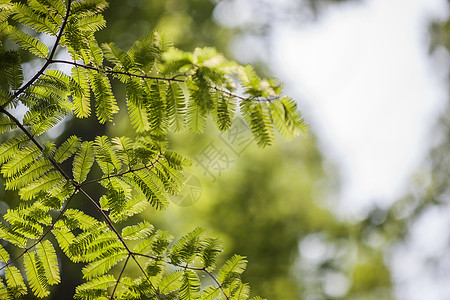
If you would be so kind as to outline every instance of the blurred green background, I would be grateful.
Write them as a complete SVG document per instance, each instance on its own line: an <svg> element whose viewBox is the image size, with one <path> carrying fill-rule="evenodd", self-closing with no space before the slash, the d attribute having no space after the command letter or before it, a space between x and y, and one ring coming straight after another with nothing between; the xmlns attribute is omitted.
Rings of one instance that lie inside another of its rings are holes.
<svg viewBox="0 0 450 300"><path fill-rule="evenodd" d="M250 133L243 126L234 128L236 136L210 129L203 136L193 136L186 132L172 134L170 142L172 148L193 160L192 176L180 198L176 198L165 212L147 210L144 216L158 228L169 231L179 237L198 226L206 229L208 234L220 238L224 245L223 260L235 253L246 256L250 262L243 278L251 286L252 294L273 300L300 299L304 300L333 299L395 299L392 272L387 263L391 249L408 238L409 228L432 207L448 207L450 160L449 152L450 126L447 109L437 127L442 137L431 151L428 159L418 171L419 176L415 188L387 209L374 208L362 219L350 220L335 213L337 204L333 200L339 189L339 177L335 166L323 158L312 127L307 135L288 143L280 139L271 147L261 150L252 142ZM221 0L112 0L106 12L107 28L96 35L100 42L113 42L125 49L154 29L166 34L176 47L186 50L212 45L232 59L228 46L233 37L244 32L255 32L263 36L271 20L264 18L248 26L229 28L221 27L214 19L215 6L220 5ZM92 139L96 135L107 134L112 136L129 135L131 130L127 125L126 114L120 114L111 125L99 126L92 117L88 122L73 119L68 120L60 136L61 140L74 132L81 137ZM62 283L55 288L52 299L70 299L76 285L81 282L80 267L62 259ZM290 17L310 22L325 8L331 5L338 5L346 0L309 0L299 2L295 9L288 12ZM430 51L441 50L450 51L449 21L429 24L431 34ZM13 194L2 191L3 210L6 204L14 207L17 200ZM257 64L261 73L270 76L270 71L262 62Z"/></svg>

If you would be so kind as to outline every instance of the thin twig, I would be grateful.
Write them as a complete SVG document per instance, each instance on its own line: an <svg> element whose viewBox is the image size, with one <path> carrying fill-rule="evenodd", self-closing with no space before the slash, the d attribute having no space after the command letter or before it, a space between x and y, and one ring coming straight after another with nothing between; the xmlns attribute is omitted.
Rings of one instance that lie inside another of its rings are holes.
<svg viewBox="0 0 450 300"><path fill-rule="evenodd" d="M101 181L106 180L117 177L121 177L129 173L137 172L138 171L148 168L149 165L155 166L154 165L154 163L159 162L159 159L163 157L162 156L160 153L159 156L154 160L156 161L150 162L148 166L147 164L139 168L133 169L130 168L129 170L119 173L115 174L111 174L104 177L99 178L86 181L80 184L79 186L82 187L89 184L96 183Z"/></svg>
<svg viewBox="0 0 450 300"><path fill-rule="evenodd" d="M136 77L144 79L151 79L164 81L183 82L184 82L184 80L178 79L175 78L179 76L177 76L171 77L173 78L158 77L154 76L144 75L135 74L127 72L110 70L104 69L103 70L96 67L82 64L70 61L60 60L51 60L50 63L60 63L73 65L79 67L96 71L102 73L111 74L115 74L124 75L132 77Z"/></svg>
<svg viewBox="0 0 450 300"><path fill-rule="evenodd" d="M119 275L113 290L111 295L110 298L112 300L114 299L114 295L119 283L120 283L120 280L123 274L128 262L131 255L129 252L129 255L128 255L123 267L122 268L122 269Z"/></svg>

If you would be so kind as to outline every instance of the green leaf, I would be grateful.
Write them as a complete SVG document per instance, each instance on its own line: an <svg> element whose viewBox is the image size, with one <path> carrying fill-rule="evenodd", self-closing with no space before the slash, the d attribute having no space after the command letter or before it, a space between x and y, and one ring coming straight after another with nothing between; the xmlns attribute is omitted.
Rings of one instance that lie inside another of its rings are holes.
<svg viewBox="0 0 450 300"><path fill-rule="evenodd" d="M258 145L263 147L266 146L271 145L274 136L273 133L273 127L270 112L267 103L254 103L248 100L241 102L241 111L243 116L245 120L249 125L253 134L256 138Z"/></svg>
<svg viewBox="0 0 450 300"><path fill-rule="evenodd" d="M24 49L29 51L37 56L42 58L46 58L49 53L47 46L40 41L38 39L26 34L10 25L6 29L7 37L19 45Z"/></svg>
<svg viewBox="0 0 450 300"><path fill-rule="evenodd" d="M0 53L0 67L4 72L9 86L12 90L16 90L20 88L23 82L23 73L20 56L17 51L7 51Z"/></svg>
<svg viewBox="0 0 450 300"><path fill-rule="evenodd" d="M145 238L150 235L153 231L153 225L147 222L147 221L143 221L135 225L128 226L122 229L122 237L125 239L132 240L136 240L140 239Z"/></svg>
<svg viewBox="0 0 450 300"><path fill-rule="evenodd" d="M76 136L72 135L59 147L54 156L56 162L61 163L76 153L81 143L80 139Z"/></svg>
<svg viewBox="0 0 450 300"><path fill-rule="evenodd" d="M96 111L97 117L100 123L104 123L112 120L114 114L118 112L119 108L114 97L112 93L111 85L108 78L104 74L95 72L93 71L89 71L88 74L92 89L94 93L96 100Z"/></svg>
<svg viewBox="0 0 450 300"><path fill-rule="evenodd" d="M123 51L116 47L117 46L113 43L109 43L107 44L105 43L100 46L102 47L105 58L116 65L117 66L124 70L127 70L132 67L132 60L127 53Z"/></svg>
<svg viewBox="0 0 450 300"><path fill-rule="evenodd" d="M197 256L201 252L202 246L202 234L203 230L197 227L196 229L179 239L170 250L170 258L173 263L178 264L183 262L187 264L191 263Z"/></svg>
<svg viewBox="0 0 450 300"><path fill-rule="evenodd" d="M27 252L24 256L24 263L28 281L33 292L35 296L39 298L43 298L49 295L50 293L48 289L48 285L45 276L45 272L41 264L36 257L36 252Z"/></svg>
<svg viewBox="0 0 450 300"><path fill-rule="evenodd" d="M217 105L213 113L213 119L219 129L219 130L223 131L228 129L231 127L233 118L234 118L236 107L236 100L232 97L224 93L218 92L216 96L217 96Z"/></svg>
<svg viewBox="0 0 450 300"><path fill-rule="evenodd" d="M106 27L106 22L103 17L102 15L96 14L98 15L93 15L82 18L77 22L78 28L81 30L85 30L93 32L98 31Z"/></svg>
<svg viewBox="0 0 450 300"><path fill-rule="evenodd" d="M103 274L107 272L113 267L120 262L126 258L128 254L126 250L122 249L124 250L118 251L114 251L111 253L107 253L101 258L90 263L83 268L82 272L84 278L90 280Z"/></svg>
<svg viewBox="0 0 450 300"><path fill-rule="evenodd" d="M151 97L146 104L147 111L147 115L149 120L150 128L151 133L155 135L164 134L166 131L167 126L166 111L166 105L164 99L161 94L160 87L161 84L155 83L150 86L150 93Z"/></svg>
<svg viewBox="0 0 450 300"><path fill-rule="evenodd" d="M285 139L290 140L301 132L306 132L307 126L301 117L300 113L297 109L297 105L292 99L285 97L274 101L270 102L270 109L274 125L280 133Z"/></svg>
<svg viewBox="0 0 450 300"><path fill-rule="evenodd" d="M35 161L31 166L21 173L15 175L6 179L5 188L9 190L16 190L21 188L31 183L52 169L53 169L53 164L48 160L41 157Z"/></svg>
<svg viewBox="0 0 450 300"><path fill-rule="evenodd" d="M90 116L91 109L90 106L90 88L88 78L86 74L86 70L80 67L74 66L71 71L72 80L70 81L73 100L73 103L72 103L75 114L78 118L86 118Z"/></svg>
<svg viewBox="0 0 450 300"><path fill-rule="evenodd" d="M5 264L9 262L10 257L8 253L3 247L0 243L0 262L4 262Z"/></svg>
<svg viewBox="0 0 450 300"><path fill-rule="evenodd" d="M63 1L57 0L29 0L28 5L36 11L42 14L45 14L49 22L58 26L62 25L64 14L65 16L65 6Z"/></svg>
<svg viewBox="0 0 450 300"><path fill-rule="evenodd" d="M200 297L201 300L213 300L220 299L219 297L221 293L220 289L218 287L210 286L203 290Z"/></svg>
<svg viewBox="0 0 450 300"><path fill-rule="evenodd" d="M21 171L25 168L29 166L32 162L36 160L40 154L40 150L34 145L30 145L32 146L25 147L16 152L12 159L10 160L2 166L1 170L2 176L9 177L14 175Z"/></svg>
<svg viewBox="0 0 450 300"><path fill-rule="evenodd" d="M206 113L193 101L189 101L188 103L186 117L186 121L189 129L192 133L199 134L204 132L206 128Z"/></svg>
<svg viewBox="0 0 450 300"><path fill-rule="evenodd" d="M148 118L147 110L144 103L145 102L141 100L146 96L141 86L141 82L134 78L128 80L126 87L127 97L127 105L130 118L133 126L137 132L142 132L150 130L150 124Z"/></svg>
<svg viewBox="0 0 450 300"><path fill-rule="evenodd" d="M13 122L6 116L2 115L0 115L0 134L4 133L5 132L9 131L15 128L16 128L17 125Z"/></svg>
<svg viewBox="0 0 450 300"><path fill-rule="evenodd" d="M97 136L95 140L94 146L96 159L104 174L109 175L112 173L120 171L122 166L109 139L105 136Z"/></svg>
<svg viewBox="0 0 450 300"><path fill-rule="evenodd" d="M38 179L32 182L19 190L19 194L23 200L30 200L37 196L42 192L51 193L54 191L60 192L61 187L63 187L66 180L61 174L60 172L56 171L51 172L47 173L42 176Z"/></svg>
<svg viewBox="0 0 450 300"><path fill-rule="evenodd" d="M85 299L86 296L90 294L89 292L92 291L106 291L107 288L113 286L116 282L114 276L110 275L105 275L93 279L76 287L75 294L75 298L78 299ZM107 292L103 292L99 294L102 294ZM92 298L86 298L90 300Z"/></svg>
<svg viewBox="0 0 450 300"><path fill-rule="evenodd" d="M187 270L183 272L182 284L180 290L181 299L191 300L200 298L198 293L200 290L200 282L197 275L192 271L191 270Z"/></svg>
<svg viewBox="0 0 450 300"><path fill-rule="evenodd" d="M48 12L45 14L40 14L29 7L19 3L15 3L15 9L16 13L13 18L18 21L34 29L39 32L48 34L56 37L58 30L58 25L52 22L52 20L48 18Z"/></svg>
<svg viewBox="0 0 450 300"><path fill-rule="evenodd" d="M57 258L55 251L52 244L47 240L40 242L36 247L36 251L38 255L40 261L43 267L47 281L51 285L56 284L60 282L60 278L58 265Z"/></svg>
<svg viewBox="0 0 450 300"><path fill-rule="evenodd" d="M62 221L58 221L55 225L55 227L52 231L53 234L58 242L59 246L67 256L67 257L73 261L74 261L74 256L70 250L69 248L75 239L75 237L71 230L66 227L67 226L62 226L63 222Z"/></svg>
<svg viewBox="0 0 450 300"><path fill-rule="evenodd" d="M208 238L207 239L203 241L203 245L201 251L201 259L206 269L209 269L213 267L216 261L217 257L222 251L222 247L218 240L219 239Z"/></svg>
<svg viewBox="0 0 450 300"><path fill-rule="evenodd" d="M90 58L90 62L99 67L102 65L103 61L103 54L102 50L95 39L89 39L88 43L88 47L89 53L88 51Z"/></svg>
<svg viewBox="0 0 450 300"><path fill-rule="evenodd" d="M19 296L27 294L27 289L23 279L22 275L18 269L16 267L12 266L8 266L5 270L6 283L9 290L12 290L14 295Z"/></svg>
<svg viewBox="0 0 450 300"><path fill-rule="evenodd" d="M8 300L12 299L9 293L9 292L4 284L2 280L0 280L0 299L4 300Z"/></svg>
<svg viewBox="0 0 450 300"><path fill-rule="evenodd" d="M67 209L64 213L64 219L63 219L68 228L72 229L72 230L80 228L80 229L85 230L92 229L94 226L97 227L99 226L100 222L96 219L90 216L79 210L75 209Z"/></svg>
<svg viewBox="0 0 450 300"><path fill-rule="evenodd" d="M73 171L74 179L77 183L81 183L86 180L87 176L90 171L94 161L94 156L93 141L86 141L81 143L81 145L75 156L73 163Z"/></svg>
<svg viewBox="0 0 450 300"><path fill-rule="evenodd" d="M168 205L167 195L164 193L163 186L161 179L156 176L153 172L146 170L141 170L133 172L131 176L122 176L123 180L127 182L143 195L145 196L151 205L158 209L162 209Z"/></svg>
<svg viewBox="0 0 450 300"><path fill-rule="evenodd" d="M133 126L136 130L138 132L143 132L148 131L150 130L150 126L148 121L148 117L147 110L142 105L136 104L130 101L127 103L129 115Z"/></svg>
<svg viewBox="0 0 450 300"><path fill-rule="evenodd" d="M168 85L166 93L167 116L169 121L169 125L173 131L177 131L183 128L185 120L186 108L185 97L182 89L178 83L173 82Z"/></svg>
<svg viewBox="0 0 450 300"><path fill-rule="evenodd" d="M15 232L8 227L0 223L0 238L9 242L21 248L25 248L25 247L27 240L24 236L16 232Z"/></svg>
<svg viewBox="0 0 450 300"><path fill-rule="evenodd" d="M162 293L167 294L175 290L176 290L180 289L184 272L179 270L171 273L164 277L161 281L158 288L161 292Z"/></svg>
<svg viewBox="0 0 450 300"><path fill-rule="evenodd" d="M228 260L220 270L218 276L218 280L224 287L228 286L236 280L239 276L241 274L245 271L247 264L247 260L243 257L238 255L234 255L233 257Z"/></svg>

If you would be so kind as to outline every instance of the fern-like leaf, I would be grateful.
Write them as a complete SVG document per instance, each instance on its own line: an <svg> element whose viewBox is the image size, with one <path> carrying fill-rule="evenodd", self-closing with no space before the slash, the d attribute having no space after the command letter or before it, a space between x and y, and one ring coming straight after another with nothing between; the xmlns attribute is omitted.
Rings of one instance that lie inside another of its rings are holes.
<svg viewBox="0 0 450 300"><path fill-rule="evenodd" d="M98 15L93 15L82 18L78 20L77 25L80 30L86 30L91 32L95 32L100 30L104 28L106 26L106 22L103 17L102 15L96 14Z"/></svg>
<svg viewBox="0 0 450 300"><path fill-rule="evenodd" d="M5 187L9 190L16 190L25 186L31 183L52 169L53 167L52 163L48 160L41 157L35 161L31 166L21 173L17 175L7 178Z"/></svg>
<svg viewBox="0 0 450 300"><path fill-rule="evenodd" d="M85 118L90 116L91 109L90 106L90 88L87 75L86 76L86 72L83 68L77 67L73 67L71 71L72 80L71 81L71 88L73 100L73 108L75 115L79 118Z"/></svg>
<svg viewBox="0 0 450 300"><path fill-rule="evenodd" d="M162 293L167 294L173 291L180 289L181 286L183 275L184 272L179 270L180 271L175 271L169 274L163 278L159 284L158 288Z"/></svg>
<svg viewBox="0 0 450 300"><path fill-rule="evenodd" d="M196 229L179 239L171 249L170 258L173 263L178 264L183 262L187 264L191 263L197 256L201 252L202 246L202 239L201 235L203 230L197 227Z"/></svg>
<svg viewBox="0 0 450 300"><path fill-rule="evenodd" d="M128 254L126 250L124 249L120 251L113 251L112 253L108 253L99 259L94 261L90 263L86 266L82 270L84 278L89 280L104 274L117 264L126 258Z"/></svg>
<svg viewBox="0 0 450 300"><path fill-rule="evenodd" d="M201 251L201 259L206 269L212 269L215 263L218 256L222 251L222 247L218 240L218 239L209 238L203 241L203 245Z"/></svg>
<svg viewBox="0 0 450 300"><path fill-rule="evenodd" d="M236 290L233 291L233 295L231 299L236 300L245 300L249 298L250 294L250 288L248 284L246 284L240 283Z"/></svg>
<svg viewBox="0 0 450 300"><path fill-rule="evenodd" d="M19 152L19 148L27 142L28 142L28 137L25 135L20 135L16 137L15 137L4 142L0 145L0 165L11 159L13 157Z"/></svg>
<svg viewBox="0 0 450 300"><path fill-rule="evenodd" d="M296 136L301 132L306 131L307 127L301 117L296 104L292 99L285 97L270 103L270 109L274 124L277 129L280 133L285 139L289 140Z"/></svg>
<svg viewBox="0 0 450 300"><path fill-rule="evenodd" d="M58 148L54 156L56 162L61 163L65 161L65 160L69 158L76 153L81 143L80 139L76 136L71 136Z"/></svg>
<svg viewBox="0 0 450 300"><path fill-rule="evenodd" d="M64 218L62 219L68 228L73 230L79 228L83 230L87 230L93 228L95 225L97 228L100 223L94 218L86 214L79 210L73 209L67 209L64 213Z"/></svg>
<svg viewBox="0 0 450 300"><path fill-rule="evenodd" d="M81 183L86 180L87 176L90 171L94 161L94 155L93 142L86 141L81 143L80 147L75 156L73 163L73 171L74 179L77 183Z"/></svg>
<svg viewBox="0 0 450 300"><path fill-rule="evenodd" d="M249 101L241 101L241 111L245 120L249 125L252 132L255 136L257 140L257 144L260 146L267 146L272 144L273 138L273 129L270 112L267 103L253 103Z"/></svg>
<svg viewBox="0 0 450 300"><path fill-rule="evenodd" d="M105 276L98 277L78 286L75 291L74 299L99 299L96 297L106 296L106 288L113 286L116 282L114 276L110 275L103 275Z"/></svg>
<svg viewBox="0 0 450 300"><path fill-rule="evenodd" d="M52 232L56 239L61 250L67 255L67 257L73 261L75 261L75 256L70 250L70 246L73 242L75 239L75 237L71 230L66 227L62 221L58 221L55 225L53 230L52 231Z"/></svg>
<svg viewBox="0 0 450 300"><path fill-rule="evenodd" d="M16 267L12 266L8 266L5 270L5 275L7 287L11 292L14 296L19 297L23 295L27 294L27 289L22 275L18 269Z"/></svg>
<svg viewBox="0 0 450 300"><path fill-rule="evenodd" d="M25 248L26 243L28 239L22 235L17 232L14 231L10 228L5 225L0 223L0 238L13 244L21 248Z"/></svg>
<svg viewBox="0 0 450 300"><path fill-rule="evenodd" d="M220 299L221 292L219 288L211 286L203 290L200 296L200 300L213 300Z"/></svg>
<svg viewBox="0 0 450 300"><path fill-rule="evenodd" d="M0 134L4 133L5 132L9 131L14 128L16 128L17 125L13 122L7 117L3 115L0 115Z"/></svg>
<svg viewBox="0 0 450 300"><path fill-rule="evenodd" d="M29 7L19 3L15 3L15 8L16 14L14 15L14 19L34 29L39 32L44 33L55 36L57 35L58 24L54 23L47 17L48 13L44 15L45 17Z"/></svg>
<svg viewBox="0 0 450 300"><path fill-rule="evenodd" d="M155 83L150 86L150 99L147 100L146 106L147 110L147 114L149 121L150 126L150 130L153 135L157 135L164 134L166 131L167 126L166 111L166 104L161 94L160 87L161 83Z"/></svg>
<svg viewBox="0 0 450 300"><path fill-rule="evenodd" d="M99 136L95 138L94 146L96 159L104 174L108 175L114 172L120 171L122 166L109 139L105 136Z"/></svg>
<svg viewBox="0 0 450 300"><path fill-rule="evenodd" d="M7 82L10 88L14 90L19 89L23 82L23 73L20 56L17 51L6 51L4 52L0 52L0 67L4 72L6 76Z"/></svg>
<svg viewBox="0 0 450 300"><path fill-rule="evenodd" d="M146 108L142 100L145 96L144 91L141 86L141 82L139 80L131 78L128 82L126 86L127 92L127 105L130 118L133 126L137 132L142 132L150 130L150 125Z"/></svg>
<svg viewBox="0 0 450 300"><path fill-rule="evenodd" d="M96 100L96 111L97 117L100 123L104 123L112 120L113 115L118 112L119 108L113 95L111 89L111 85L108 78L102 73L97 73L93 71L89 71L88 75Z"/></svg>
<svg viewBox="0 0 450 300"><path fill-rule="evenodd" d="M2 166L1 171L4 176L9 177L14 175L21 171L34 161L35 161L40 153L40 150L34 145L22 148L20 151L16 152L14 156L6 163Z"/></svg>
<svg viewBox="0 0 450 300"><path fill-rule="evenodd" d="M151 234L153 230L153 226L149 223L147 221L143 221L139 223L138 224L129 226L122 229L122 237L125 239L131 240L135 240L145 238Z"/></svg>
<svg viewBox="0 0 450 300"><path fill-rule="evenodd" d="M38 179L32 182L19 190L19 194L23 200L31 200L41 192L51 193L52 191L56 191L57 194L66 181L64 177L58 171L54 171L45 174Z"/></svg>
<svg viewBox="0 0 450 300"><path fill-rule="evenodd" d="M182 284L180 289L180 293L181 299L188 300L192 300L200 298L198 293L200 290L200 282L197 275L192 271L191 270L187 270L183 273Z"/></svg>
<svg viewBox="0 0 450 300"><path fill-rule="evenodd" d="M204 132L206 128L206 113L193 101L189 101L187 107L186 119L187 125L190 131L193 133L199 134Z"/></svg>
<svg viewBox="0 0 450 300"><path fill-rule="evenodd" d="M65 6L63 2L58 0L29 0L28 3L29 7L41 14L45 14L49 22L58 26L62 25L65 10Z"/></svg>
<svg viewBox="0 0 450 300"><path fill-rule="evenodd" d="M48 289L48 285L45 276L45 272L39 260L38 260L34 251L25 253L24 258L24 263L28 281L33 292L35 296L39 298L43 298L49 295L50 293Z"/></svg>
<svg viewBox="0 0 450 300"><path fill-rule="evenodd" d="M44 44L36 38L26 34L10 25L6 29L7 37L11 40L19 45L24 49L29 51L39 57L44 58L48 55L49 51L46 45Z"/></svg>
<svg viewBox="0 0 450 300"><path fill-rule="evenodd" d="M36 251L38 255L40 261L44 269L47 282L51 285L56 284L60 282L60 278L58 265L57 258L55 251L52 245L47 239L36 246Z"/></svg>
<svg viewBox="0 0 450 300"><path fill-rule="evenodd" d="M168 205L167 197L163 191L162 184L159 178L153 173L149 171L145 170L135 171L131 176L123 176L123 180L127 182L143 195L145 196L151 205L158 209L162 209Z"/></svg>
<svg viewBox="0 0 450 300"><path fill-rule="evenodd" d="M168 85L166 93L167 116L169 121L169 125L173 131L177 131L183 128L185 120L186 107L185 98L184 94L182 89L178 83L175 82Z"/></svg>
<svg viewBox="0 0 450 300"><path fill-rule="evenodd" d="M239 279L240 274L244 272L247 265L247 262L244 257L238 255L234 255L233 257L228 260L220 270L218 276L218 280L222 285L222 286L226 287L233 283L238 277Z"/></svg>

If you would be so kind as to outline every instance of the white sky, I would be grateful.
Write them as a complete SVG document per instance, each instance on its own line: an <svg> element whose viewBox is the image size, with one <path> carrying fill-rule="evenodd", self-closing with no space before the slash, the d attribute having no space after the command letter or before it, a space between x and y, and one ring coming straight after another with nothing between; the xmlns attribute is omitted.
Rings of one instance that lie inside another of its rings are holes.
<svg viewBox="0 0 450 300"><path fill-rule="evenodd" d="M416 168L421 158L425 155L430 127L444 105L446 98L443 71L438 71L428 58L426 37L427 23L430 17L438 17L447 11L445 0L373 0L354 5L345 5L323 13L319 22L296 29L280 26L274 35L276 48L274 52L273 66L288 89L299 95L300 105L304 104L306 118L323 143L325 153L340 165L343 174L342 200L359 210L374 202L387 204L403 193L408 177Z"/></svg>

